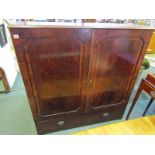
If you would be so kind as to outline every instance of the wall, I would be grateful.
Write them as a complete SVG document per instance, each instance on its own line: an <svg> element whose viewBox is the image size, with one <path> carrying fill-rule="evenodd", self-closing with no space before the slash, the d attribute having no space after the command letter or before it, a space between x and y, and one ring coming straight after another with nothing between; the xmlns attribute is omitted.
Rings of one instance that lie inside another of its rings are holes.
<svg viewBox="0 0 155 155"><path fill-rule="evenodd" d="M7 31L8 31L6 28L6 33L8 42L2 49L0 46L0 67L3 69L5 73L10 86L11 87L12 87L16 78L17 74L18 67L17 63L16 58L12 49L10 45L11 45L10 40L9 41L10 36L9 36ZM2 19L1 21L0 19L0 23L3 23Z"/></svg>

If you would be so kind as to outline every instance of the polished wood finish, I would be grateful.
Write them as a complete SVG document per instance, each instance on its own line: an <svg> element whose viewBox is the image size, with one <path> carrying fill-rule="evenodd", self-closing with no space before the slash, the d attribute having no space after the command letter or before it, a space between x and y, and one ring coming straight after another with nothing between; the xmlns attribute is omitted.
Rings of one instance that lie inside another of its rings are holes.
<svg viewBox="0 0 155 155"><path fill-rule="evenodd" d="M130 31L124 30L126 31L120 30L115 31L101 30L95 30L93 35L92 50L92 58L91 63L90 78L92 86L90 94L91 94L91 98L90 105L91 103L91 108L95 110L97 108L104 108L104 106L112 106L115 104L127 104L127 102L126 97L128 92L128 88L132 79L131 76L134 72L135 67L139 57L139 54L142 52L142 48L144 44L143 40L140 35L141 35L141 31L135 31L137 30Z"/></svg>
<svg viewBox="0 0 155 155"><path fill-rule="evenodd" d="M3 69L0 67L0 81L1 79L4 86L5 91L4 89L4 91L0 91L0 93L5 93L10 91L10 87L8 81L6 77L6 75Z"/></svg>
<svg viewBox="0 0 155 155"><path fill-rule="evenodd" d="M32 28L17 27L13 28L10 27L10 30L17 57L24 81L31 107L34 118L39 134L83 125L117 119L121 119L136 79L147 46L153 30L121 29L104 29L82 28L77 27L71 28L66 27L62 28L49 27L49 28L32 27Z"/></svg>
<svg viewBox="0 0 155 155"><path fill-rule="evenodd" d="M148 74L145 80L144 78L141 82L136 94L134 99L132 103L126 118L128 120L131 113L136 103L141 92L144 91L149 95L151 96L151 98L143 114L141 115L145 116L146 113L153 102L153 99L155 99L155 95L154 97L153 92L155 92L155 74Z"/></svg>
<svg viewBox="0 0 155 155"><path fill-rule="evenodd" d="M78 132L74 133L71 134L76 135L154 135L155 133L155 116L149 116L145 117L139 118L132 120L125 121L118 123L116 123L108 125L101 126L94 128Z"/></svg>
<svg viewBox="0 0 155 155"><path fill-rule="evenodd" d="M41 36L33 35L34 38L29 37L25 45L27 52L25 52L25 60L27 65L28 63L28 68L30 72L31 79L33 80L33 86L35 91L35 95L38 103L39 110L39 114L44 117L51 115L56 115L64 113L73 112L84 111L84 95L86 94L83 83L87 83L88 65L88 58L87 53L90 41L90 31L86 29L82 30L78 29L71 29L65 30L61 29L51 29L50 32L51 36L46 36L47 38ZM41 30L36 30L38 35Z"/></svg>
<svg viewBox="0 0 155 155"><path fill-rule="evenodd" d="M149 45L147 49L147 53L155 53L155 31L154 31L151 38Z"/></svg>

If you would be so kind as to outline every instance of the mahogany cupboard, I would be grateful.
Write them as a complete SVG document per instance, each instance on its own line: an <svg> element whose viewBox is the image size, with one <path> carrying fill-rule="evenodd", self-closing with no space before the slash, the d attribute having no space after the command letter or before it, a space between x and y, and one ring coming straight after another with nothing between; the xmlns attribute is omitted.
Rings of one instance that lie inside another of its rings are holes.
<svg viewBox="0 0 155 155"><path fill-rule="evenodd" d="M141 64L153 30L142 27L121 27L117 26L111 27L107 25L96 26L90 24L89 26L85 25L78 26L76 25L71 26L61 25L31 25L15 25L9 26L18 61L22 74L33 115L39 135L40 134L80 126L100 122L108 121L122 118L138 73Z"/></svg>

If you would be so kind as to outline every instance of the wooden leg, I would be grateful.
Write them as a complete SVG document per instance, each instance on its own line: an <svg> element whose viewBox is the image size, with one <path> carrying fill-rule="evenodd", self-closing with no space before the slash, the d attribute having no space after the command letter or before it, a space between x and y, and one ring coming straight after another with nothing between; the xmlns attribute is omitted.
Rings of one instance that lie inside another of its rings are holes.
<svg viewBox="0 0 155 155"><path fill-rule="evenodd" d="M5 90L4 92L9 92L10 91L10 87L7 79L5 73L1 67L0 69L1 75L1 79L3 83Z"/></svg>
<svg viewBox="0 0 155 155"><path fill-rule="evenodd" d="M152 103L154 99L152 98L151 98L143 114L144 117L145 115Z"/></svg>
<svg viewBox="0 0 155 155"><path fill-rule="evenodd" d="M131 106L127 115L126 120L128 120L131 113L134 107L139 96L142 90L142 87L143 81L142 81L139 87L134 99Z"/></svg>

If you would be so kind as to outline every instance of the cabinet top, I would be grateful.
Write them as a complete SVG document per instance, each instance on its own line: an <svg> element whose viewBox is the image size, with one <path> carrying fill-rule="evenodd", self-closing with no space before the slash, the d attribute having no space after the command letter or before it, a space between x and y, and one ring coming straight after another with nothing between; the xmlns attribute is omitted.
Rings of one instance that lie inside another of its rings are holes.
<svg viewBox="0 0 155 155"><path fill-rule="evenodd" d="M72 23L56 22L18 22L20 23L14 22L9 22L11 21L7 22L8 23L8 27L11 28L84 28L101 29L99 28L108 29L155 29L154 27L148 26L144 26L133 24L121 24L105 23Z"/></svg>

